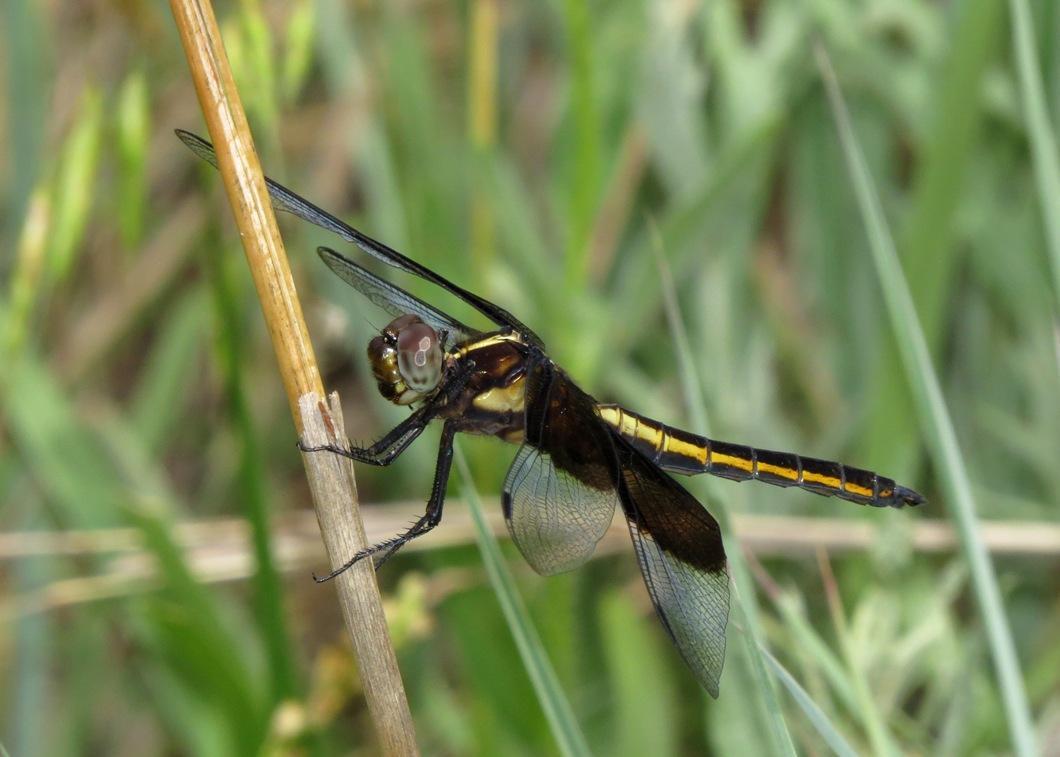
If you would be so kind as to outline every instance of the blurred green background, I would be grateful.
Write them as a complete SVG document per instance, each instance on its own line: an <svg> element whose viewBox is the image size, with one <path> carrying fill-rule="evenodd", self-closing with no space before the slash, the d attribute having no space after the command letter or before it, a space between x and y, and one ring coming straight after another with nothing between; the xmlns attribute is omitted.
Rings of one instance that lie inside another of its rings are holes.
<svg viewBox="0 0 1060 757"><path fill-rule="evenodd" d="M878 754L1009 754L1019 733L1019 686L997 683L986 628L1014 642L1039 750L1060 754L1060 351L1055 138L1047 126L1060 123L1060 6L1034 0L1022 35L1013 36L1012 13L1024 0L597 1L243 2L218 7L226 44L267 172L319 204L518 315L587 391L667 421L728 440L831 458L878 470L926 493L930 503L914 512L876 511L770 487L691 481L691 490L733 521L746 566L718 702L700 691L655 619L626 538L619 533L581 571L543 580L505 543L505 554L585 740L596 754L752 754L841 750ZM2 11L0 191L0 743L11 754L374 754L376 746L332 589L308 580L324 564L286 402L218 177L178 143L172 129L205 130L166 3L7 1ZM483 570L454 475L446 522L379 573L423 753L547 755L559 749ZM830 53L907 279L964 457L1007 613L1007 627L980 610L977 578L951 528L954 508L892 331L862 216L812 49L818 40ZM357 440L377 437L405 414L376 395L363 356L368 338L388 319L323 269L312 249L335 238L280 217L327 386L343 392L347 427ZM435 429L389 469L356 469L369 531L386 537L420 512L433 475ZM462 441L478 492L491 512L514 448L479 439ZM802 689L775 685L747 637L762 641ZM469 321L461 306L407 277L398 282ZM1045 120L1028 118L1027 75L1042 86Z"/></svg>

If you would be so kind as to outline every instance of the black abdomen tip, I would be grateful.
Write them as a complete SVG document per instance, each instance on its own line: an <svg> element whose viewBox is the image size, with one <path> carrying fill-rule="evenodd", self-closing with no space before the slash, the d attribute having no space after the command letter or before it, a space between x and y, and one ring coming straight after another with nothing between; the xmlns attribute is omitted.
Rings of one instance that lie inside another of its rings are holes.
<svg viewBox="0 0 1060 757"><path fill-rule="evenodd" d="M925 498L920 494L914 490L900 486L895 486L893 496L893 501L892 506L898 507L909 506L917 506L925 503Z"/></svg>

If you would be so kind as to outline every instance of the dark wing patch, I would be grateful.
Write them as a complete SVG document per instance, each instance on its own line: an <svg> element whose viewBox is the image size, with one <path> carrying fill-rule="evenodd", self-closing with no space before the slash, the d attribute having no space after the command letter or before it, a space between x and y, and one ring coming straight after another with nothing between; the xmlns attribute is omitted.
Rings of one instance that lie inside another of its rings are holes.
<svg viewBox="0 0 1060 757"><path fill-rule="evenodd" d="M478 332L432 306L401 288L378 277L363 267L330 248L318 246L317 253L330 269L344 281L367 297L370 301L395 317L407 314L415 314L434 329L447 332L445 348L475 336Z"/></svg>
<svg viewBox="0 0 1060 757"><path fill-rule="evenodd" d="M526 439L508 472L502 499L506 521L513 539L529 564L539 573L547 575L569 570L585 562L611 523L617 499L617 466L609 431L597 418L593 401L543 355L538 355L528 366L526 384Z"/></svg>
<svg viewBox="0 0 1060 757"><path fill-rule="evenodd" d="M720 677L724 662L729 601L729 580L720 529L716 521L694 497L615 433L614 437L621 471L620 496L643 577L658 614L678 650L701 684L714 697L718 697Z"/></svg>
<svg viewBox="0 0 1060 757"><path fill-rule="evenodd" d="M266 183L274 208L293 214L306 221L332 232L354 244L367 254L389 265L420 277L444 289L470 305L498 325L508 326L521 333L530 343L541 345L540 338L505 309L451 282L440 275L388 246L366 235L266 176ZM211 144L194 134L178 129L175 133L181 141L201 158L212 165L218 167L216 152Z"/></svg>

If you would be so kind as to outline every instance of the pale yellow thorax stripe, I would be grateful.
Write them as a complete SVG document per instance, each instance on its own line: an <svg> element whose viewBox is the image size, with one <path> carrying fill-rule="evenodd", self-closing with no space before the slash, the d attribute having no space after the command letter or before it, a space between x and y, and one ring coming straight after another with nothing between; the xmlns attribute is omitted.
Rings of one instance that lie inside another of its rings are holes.
<svg viewBox="0 0 1060 757"><path fill-rule="evenodd" d="M458 348L457 353L458 358L466 358L469 353L475 350L485 348L497 344L509 342L519 343L521 341L509 334L490 334L476 341L470 342Z"/></svg>
<svg viewBox="0 0 1060 757"><path fill-rule="evenodd" d="M517 380L507 387L496 387L480 393L473 398L472 403L475 407L486 411L500 414L509 413L517 414L524 412L525 396L524 377L520 376Z"/></svg>

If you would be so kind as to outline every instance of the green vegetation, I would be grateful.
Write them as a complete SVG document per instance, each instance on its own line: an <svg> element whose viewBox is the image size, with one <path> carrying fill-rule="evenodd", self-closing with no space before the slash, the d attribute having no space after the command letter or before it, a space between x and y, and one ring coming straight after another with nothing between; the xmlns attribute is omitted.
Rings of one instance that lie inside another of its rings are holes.
<svg viewBox="0 0 1060 757"><path fill-rule="evenodd" d="M584 389L663 420L726 439L872 467L924 492L929 504L914 511L877 511L776 488L697 479L687 484L723 521L735 580L727 662L717 702L697 687L653 615L630 548L619 532L584 569L547 579L535 576L508 541L491 542L480 514L496 525L499 486L514 450L490 439L463 439L444 524L380 571L398 655L424 754L992 754L1060 751L1060 289L1060 168L1060 9L1046 0L740 2L362 3L247 1L217 9L229 53L268 173L368 232L506 307L535 329ZM14 3L1 9L4 64L0 205L0 677L0 753L373 754L374 740L332 589L308 578L323 562L285 399L218 179L171 135L176 126L205 132L167 5ZM378 398L362 355L370 335L388 318L328 273L312 251L324 232L280 218L327 386L343 393L347 426L359 440L379 435L406 413ZM386 536L417 514L433 475L435 429L388 469L356 469L370 532ZM420 282L400 284L479 326L468 310ZM831 101L814 51L826 50L842 96ZM778 535L763 516L792 517Z"/></svg>

